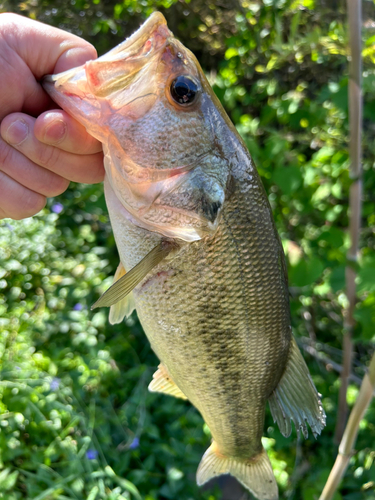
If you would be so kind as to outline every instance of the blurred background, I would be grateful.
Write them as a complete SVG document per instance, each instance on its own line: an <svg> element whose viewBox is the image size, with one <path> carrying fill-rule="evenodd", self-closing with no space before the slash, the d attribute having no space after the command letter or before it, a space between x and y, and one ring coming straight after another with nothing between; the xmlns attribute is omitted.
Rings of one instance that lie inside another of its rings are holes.
<svg viewBox="0 0 375 500"><path fill-rule="evenodd" d="M0 220L0 499L60 500L209 500L251 498L247 493L223 493L220 482L200 490L195 484L195 472L202 455L210 443L209 431L197 411L184 401L146 391L158 363L135 315L121 325L109 326L106 310L91 312L89 307L110 284L118 261L101 185L72 184L67 192L52 200L37 216L22 221ZM344 275L348 245L348 193L350 188L348 146L348 36L345 0L128 0L27 0L23 2L0 0L0 11L12 11L70 31L92 42L101 55L131 34L154 9L162 11L175 35L196 54L219 98L247 144L264 182L288 260L293 328L327 412L327 427L319 438L282 437L267 408L264 443L274 468L282 499L317 500L336 456L338 446L334 441L342 358L343 312L347 304ZM363 153L364 185L360 264L358 269L354 369L347 396L349 406L353 405L365 367L374 350L375 328L375 1L363 0L363 80L364 104ZM375 500L375 407L373 403L361 425L355 453L335 500Z"/></svg>

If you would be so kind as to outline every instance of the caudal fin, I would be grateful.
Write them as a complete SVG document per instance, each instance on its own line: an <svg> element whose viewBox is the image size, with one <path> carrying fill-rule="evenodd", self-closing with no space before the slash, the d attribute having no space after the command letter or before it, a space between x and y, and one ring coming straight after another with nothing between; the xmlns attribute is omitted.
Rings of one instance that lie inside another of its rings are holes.
<svg viewBox="0 0 375 500"><path fill-rule="evenodd" d="M249 459L240 459L233 457L226 457L219 452L217 445L214 441L203 456L197 471L197 485L202 485L211 479L220 475L229 473L233 476L251 492L255 496L260 500L278 500L278 489L271 465L266 451L262 449L261 453L254 457Z"/></svg>

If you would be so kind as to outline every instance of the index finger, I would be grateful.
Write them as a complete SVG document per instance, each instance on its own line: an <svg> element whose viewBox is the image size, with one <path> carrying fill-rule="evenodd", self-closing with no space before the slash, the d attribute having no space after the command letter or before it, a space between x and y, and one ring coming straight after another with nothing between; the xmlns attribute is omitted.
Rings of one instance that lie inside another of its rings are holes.
<svg viewBox="0 0 375 500"><path fill-rule="evenodd" d="M37 118L34 127L34 133L36 138L43 143L55 146L65 151L77 154L93 154L102 151L102 144L90 135L87 132L84 126L79 123L63 110L52 110L44 113Z"/></svg>

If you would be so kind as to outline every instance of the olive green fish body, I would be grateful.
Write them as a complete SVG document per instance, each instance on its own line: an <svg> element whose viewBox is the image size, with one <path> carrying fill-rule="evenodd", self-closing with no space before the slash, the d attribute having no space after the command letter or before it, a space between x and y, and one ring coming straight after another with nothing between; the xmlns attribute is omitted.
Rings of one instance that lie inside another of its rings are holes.
<svg viewBox="0 0 375 500"><path fill-rule="evenodd" d="M286 271L282 247L275 228L269 203L259 177L245 146L210 87L196 59L170 32L162 15L155 12L130 39L97 60L45 80L45 88L60 105L86 126L89 132L103 142L106 169L105 190L108 209L120 257L113 284L93 306L110 306L110 323L118 323L135 308L151 345L161 362L148 389L189 400L199 410L212 433L213 441L198 466L197 481L199 485L220 474L231 473L260 500L277 500L278 493L270 462L261 443L267 400L274 420L285 437L291 434L291 420L306 437L308 423L316 436L326 424L319 397L291 332Z"/></svg>
<svg viewBox="0 0 375 500"><path fill-rule="evenodd" d="M225 203L220 223L215 235L183 246L172 258L160 264L134 291L137 313L154 350L169 372L173 380L190 401L199 409L222 453L247 458L260 452L264 420L265 403L280 380L287 361L291 334L288 301L288 292L283 263L283 254L271 215L269 204L257 174L244 151L241 155L242 165L237 164L238 158L234 159L229 198ZM155 244L155 239L144 248L145 233L137 228L125 230L116 227L116 219L112 221L117 239L122 261L127 269L134 267ZM141 254L134 256L134 248L142 248Z"/></svg>

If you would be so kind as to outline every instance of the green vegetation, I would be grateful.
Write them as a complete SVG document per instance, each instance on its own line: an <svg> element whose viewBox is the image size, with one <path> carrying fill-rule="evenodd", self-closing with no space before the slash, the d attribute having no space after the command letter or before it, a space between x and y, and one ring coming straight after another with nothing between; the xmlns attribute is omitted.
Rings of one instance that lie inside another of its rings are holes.
<svg viewBox="0 0 375 500"><path fill-rule="evenodd" d="M18 222L0 220L0 499L13 500L134 500L219 500L220 488L197 489L194 479L197 466L211 439L198 412L185 402L147 392L147 386L158 363L135 316L121 325L109 326L106 311L90 312L90 306L110 283L118 262L101 186L72 185L67 192L55 199L36 217ZM346 254L348 247L348 194L351 181L348 173L347 32L344 0L244 0L240 1L200 0L125 0L121 3L93 0L11 2L0 4L1 9L20 13L73 31L92 42L101 54L118 43L155 9L162 10L176 36L196 53L216 92L248 146L265 184L288 260L293 328L302 349L316 354L305 356L327 414L327 427L319 439L283 438L267 412L264 443L270 455L283 499L317 500L336 456L337 446L333 443L339 384L338 374L333 368L342 361L342 344ZM375 16L374 1L366 0L364 4L363 50L364 126L363 140L364 196L356 318L354 376L348 390L348 403L352 407L359 389L355 377L362 377L373 350L375 335L375 195ZM375 407L373 403L361 425L355 454L335 500L375 500Z"/></svg>

